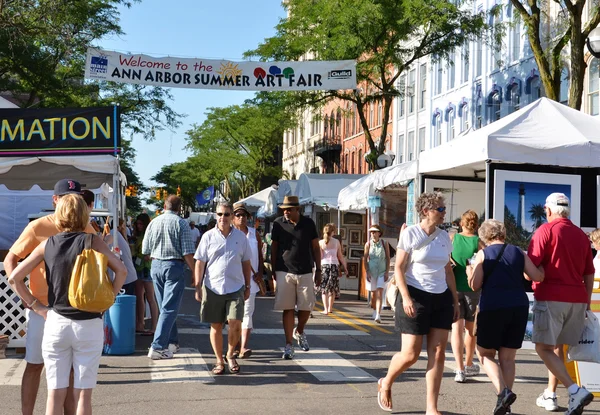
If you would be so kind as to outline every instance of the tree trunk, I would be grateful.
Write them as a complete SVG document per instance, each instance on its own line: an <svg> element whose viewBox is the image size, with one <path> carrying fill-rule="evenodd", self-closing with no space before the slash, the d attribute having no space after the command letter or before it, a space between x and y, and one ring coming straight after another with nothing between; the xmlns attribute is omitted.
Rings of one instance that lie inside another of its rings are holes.
<svg viewBox="0 0 600 415"><path fill-rule="evenodd" d="M573 25L570 42L571 42L570 60L571 65L570 78L568 105L572 108L579 110L581 109L584 86L585 73L587 66L584 53L585 41L582 31L581 11L578 7L579 14L573 16Z"/></svg>

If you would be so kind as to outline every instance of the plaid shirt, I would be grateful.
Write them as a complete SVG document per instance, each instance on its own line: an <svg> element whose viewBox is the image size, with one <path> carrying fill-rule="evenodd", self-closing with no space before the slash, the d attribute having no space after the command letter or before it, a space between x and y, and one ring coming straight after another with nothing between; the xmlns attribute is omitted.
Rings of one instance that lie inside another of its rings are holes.
<svg viewBox="0 0 600 415"><path fill-rule="evenodd" d="M172 211L165 210L164 214L152 220L146 230L142 245L142 255L149 255L155 259L164 260L181 259L186 255L195 253L195 247L191 235L189 224Z"/></svg>

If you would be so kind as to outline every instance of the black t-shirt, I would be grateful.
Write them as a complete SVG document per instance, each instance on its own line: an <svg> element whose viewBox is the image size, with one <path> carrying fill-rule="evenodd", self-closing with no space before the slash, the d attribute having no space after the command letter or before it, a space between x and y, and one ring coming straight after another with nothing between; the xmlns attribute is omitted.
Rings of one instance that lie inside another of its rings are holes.
<svg viewBox="0 0 600 415"><path fill-rule="evenodd" d="M101 314L81 311L71 306L68 297L69 286L71 275L77 256L83 251L85 244L86 233L80 232L68 233L64 232L56 235L49 238L46 244L44 258L46 270L46 278L49 288L48 297L49 305L54 311L60 315L73 320L87 320L95 318L101 318Z"/></svg>
<svg viewBox="0 0 600 415"><path fill-rule="evenodd" d="M312 241L318 239L318 235L315 224L312 219L301 215L299 220L295 227L291 222L285 220L285 217L280 217L275 220L273 224L272 235L272 241L278 242L277 256L275 267L275 271L282 271L294 274L304 274L311 273L313 268Z"/></svg>

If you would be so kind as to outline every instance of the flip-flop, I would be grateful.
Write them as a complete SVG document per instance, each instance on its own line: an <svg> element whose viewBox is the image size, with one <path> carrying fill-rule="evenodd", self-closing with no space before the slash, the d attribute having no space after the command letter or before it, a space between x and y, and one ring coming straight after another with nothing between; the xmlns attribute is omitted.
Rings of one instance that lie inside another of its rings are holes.
<svg viewBox="0 0 600 415"><path fill-rule="evenodd" d="M239 358L244 359L250 358L252 354L252 350L251 349L247 349L243 351L245 352L239 354Z"/></svg>
<svg viewBox="0 0 600 415"><path fill-rule="evenodd" d="M380 378L377 383L377 398L378 404L382 410L389 412L393 411L392 407L385 407L382 402L381 399L383 390L384 391L389 391L389 389L383 389L382 382L383 384L383 378ZM391 398L390 401L391 403Z"/></svg>

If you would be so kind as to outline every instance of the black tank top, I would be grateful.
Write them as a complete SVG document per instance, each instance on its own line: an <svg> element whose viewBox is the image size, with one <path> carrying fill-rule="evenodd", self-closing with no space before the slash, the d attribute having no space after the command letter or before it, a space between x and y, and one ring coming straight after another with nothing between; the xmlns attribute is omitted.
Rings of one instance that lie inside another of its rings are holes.
<svg viewBox="0 0 600 415"><path fill-rule="evenodd" d="M101 317L101 313L93 313L81 311L71 306L68 299L68 292L71 275L77 256L83 251L85 242L86 233L80 232L70 233L64 232L51 237L47 240L44 257L46 272L46 278L49 289L48 295L49 305L55 312L67 318L74 320L87 320Z"/></svg>

